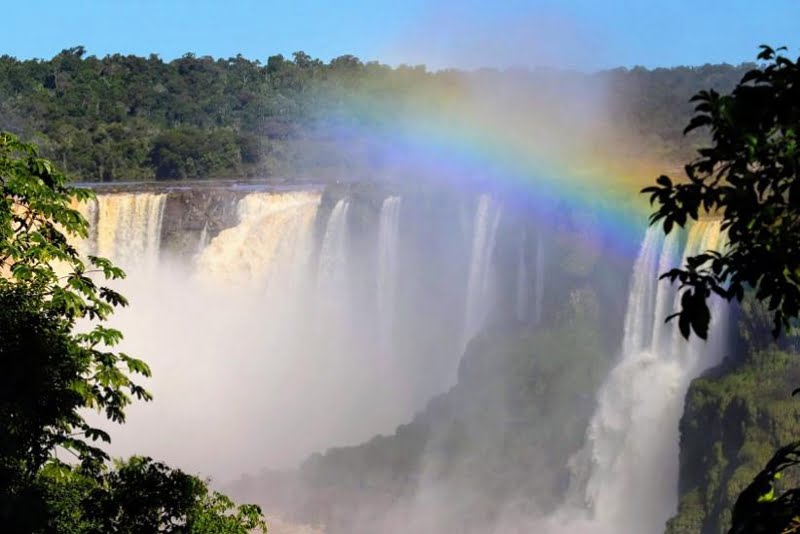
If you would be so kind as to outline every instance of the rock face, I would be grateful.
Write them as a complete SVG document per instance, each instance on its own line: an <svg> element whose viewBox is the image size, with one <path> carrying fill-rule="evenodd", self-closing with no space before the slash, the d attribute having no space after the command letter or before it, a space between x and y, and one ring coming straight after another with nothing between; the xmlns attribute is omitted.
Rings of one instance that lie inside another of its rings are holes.
<svg viewBox="0 0 800 534"><path fill-rule="evenodd" d="M780 446L800 438L800 403L791 397L791 391L800 385L800 355L796 338L783 339L776 343L772 341L763 310L746 301L740 320L740 341L731 358L693 383L687 395L685 412L681 421L680 500L678 514L667 524L667 534L723 534L729 529L732 508L739 494L753 479ZM789 470L781 482L782 489L800 486L800 473Z"/></svg>
<svg viewBox="0 0 800 534"><path fill-rule="evenodd" d="M162 251L172 255L189 257L202 247L203 241L211 239L224 229L234 226L237 222L237 203L244 196L245 192L223 188L190 188L169 191L164 209L162 228Z"/></svg>

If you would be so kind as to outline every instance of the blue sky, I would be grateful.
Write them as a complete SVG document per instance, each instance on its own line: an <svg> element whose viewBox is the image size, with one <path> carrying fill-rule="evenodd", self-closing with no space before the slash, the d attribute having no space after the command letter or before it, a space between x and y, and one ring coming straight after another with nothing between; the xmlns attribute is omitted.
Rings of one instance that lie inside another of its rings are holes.
<svg viewBox="0 0 800 534"><path fill-rule="evenodd" d="M800 0L486 0L481 2L473 0L339 0L333 1L275 0L95 0L31 0L7 5L3 11L3 37L0 41L0 53L22 58L49 57L69 46L84 45L94 56L117 52L144 55L154 52L168 60L188 52L225 58L240 53L249 58L265 60L271 55L301 50L325 60L347 53L393 65L426 63L433 68L454 67L564 66L586 70L619 66L651 66L696 65L711 62L737 63L754 59L759 44L788 45L794 53L800 50Z"/></svg>

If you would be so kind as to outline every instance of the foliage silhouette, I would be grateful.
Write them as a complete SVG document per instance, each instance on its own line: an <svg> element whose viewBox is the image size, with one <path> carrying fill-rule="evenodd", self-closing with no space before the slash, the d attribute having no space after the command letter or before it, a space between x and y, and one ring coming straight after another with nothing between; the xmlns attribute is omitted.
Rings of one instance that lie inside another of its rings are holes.
<svg viewBox="0 0 800 534"><path fill-rule="evenodd" d="M691 99L697 103L696 112L685 131L709 127L713 146L700 149L698 158L684 167L687 181L677 183L662 174L655 185L643 190L658 207L651 217L651 224L662 222L666 233L699 217L702 212L722 217L721 228L727 233L728 244L724 251L707 251L688 259L685 267L672 270L662 276L682 285L681 309L676 315L682 335L688 339L692 332L702 338L707 338L710 316L707 300L714 294L728 301L741 300L751 288L757 299L766 303L772 315L774 337L790 327L800 311L800 130L800 58L794 62L765 45L757 58L767 64L747 72L730 95L722 95L714 91L702 91Z"/></svg>
<svg viewBox="0 0 800 534"><path fill-rule="evenodd" d="M225 495L210 491L206 483L198 478L145 457L134 457L124 462L117 462L115 469L98 479L85 477L78 473L69 473L65 482L58 482L47 487L69 492L69 504L73 506L72 514L61 513L51 523L60 531L74 528L77 523L85 534L100 534L110 532L122 534L148 533L152 532L214 534L247 534L256 529L266 530L259 507L252 505L235 506Z"/></svg>
<svg viewBox="0 0 800 534"><path fill-rule="evenodd" d="M794 442L779 449L765 467L739 496L733 508L732 526L728 534L769 534L776 533L787 534L800 532L800 488L791 488L779 495L777 485L786 470L800 465L800 442Z"/></svg>
<svg viewBox="0 0 800 534"><path fill-rule="evenodd" d="M685 267L671 270L660 277L681 283L681 309L667 319L677 318L681 334L688 339L692 333L706 339L711 317L707 301L712 295L741 302L747 296L767 306L774 338L791 328L800 313L800 91L800 57L795 62L781 54L785 48L775 50L763 44L758 59L762 64L745 74L731 94L723 95L712 90L700 92L692 98L696 112L686 128L685 133L701 128L710 128L712 145L698 150L699 157L685 166L686 181L676 183L664 175L658 177L656 185L642 189L658 207L650 219L651 224L662 223L666 234L705 213L721 217L721 227L727 234L728 242L723 251L707 251L687 259ZM777 484L785 470L800 464L800 441L780 448L767 465L738 497L733 510L730 534L800 532L800 489L794 488L778 494Z"/></svg>
<svg viewBox="0 0 800 534"><path fill-rule="evenodd" d="M44 452L57 447L75 455L86 468L102 464L108 455L89 442L110 440L105 432L89 424L79 412L82 407L101 410L110 421L124 422L124 408L135 398L149 401L150 395L130 378L131 374L149 375L149 368L141 360L111 350L122 338L121 332L102 325L116 306L128 305L125 298L108 286L97 284L92 273L106 280L122 278L125 274L106 259L90 256L86 263L68 239L87 237L88 223L71 204L91 198L91 191L68 186L65 177L48 161L38 157L36 149L5 133L0 133L0 274L0 295L4 301L2 357L5 368L13 371L2 375L4 395L3 414L13 431L6 433L6 439L14 439L19 428L21 440L33 439L39 450L30 450L19 459L28 463L26 472L36 472L45 460ZM46 396L40 401L38 395L44 391L61 399L57 411L37 413L38 403L51 400ZM47 381L54 365L70 371L52 384ZM84 333L76 334L72 331L80 319L93 326ZM35 431L27 426L25 414L42 418ZM27 384L26 380L35 380L36 372L45 373L43 384ZM29 354L33 347L41 353L34 361ZM41 337L40 346L32 343Z"/></svg>

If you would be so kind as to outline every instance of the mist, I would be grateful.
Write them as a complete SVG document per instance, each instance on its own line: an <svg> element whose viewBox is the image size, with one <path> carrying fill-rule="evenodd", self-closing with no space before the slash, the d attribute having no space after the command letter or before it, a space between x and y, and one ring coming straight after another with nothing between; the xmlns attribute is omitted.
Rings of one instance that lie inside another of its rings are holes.
<svg viewBox="0 0 800 534"><path fill-rule="evenodd" d="M632 132L615 123L613 98L606 77L563 71L485 71L429 74L395 101L350 103L317 124L313 135L329 142L334 161L322 179L307 174L302 185L264 181L217 183L201 187L135 186L129 189L100 188L97 202L82 208L94 230L81 249L116 261L129 275L117 288L132 302L111 320L126 335L121 349L149 362L154 376L145 382L155 401L131 405L125 426L110 429L113 455L145 454L191 472L211 476L214 484L293 522L317 525L334 534L465 531L562 533L562 524L602 534L626 524L653 533L674 510L669 488L655 485L648 492L633 484L624 469L642 446L661 436L652 429L666 424L676 428L653 465L674 465L682 393L699 369L663 361L676 351L660 343L627 347L628 337L659 339L653 330L673 298L635 280L655 279L658 260L635 264L642 232L620 233L612 223L635 204L635 181L614 172L635 160L634 170L653 167ZM664 367L674 379L648 398L635 386L649 383L647 369ZM641 517L630 518L616 508L629 490L640 492ZM663 475L657 467L632 478L639 482ZM598 488L610 480L619 481L608 500ZM626 324L640 313L653 318L649 323Z"/></svg>
<svg viewBox="0 0 800 534"><path fill-rule="evenodd" d="M113 454L149 454L194 472L204 472L223 481L260 467L291 468L311 453L335 445L355 444L379 433L390 433L435 394L451 387L463 342L464 305L471 297L471 328L478 328L487 296L482 288L470 297L468 285L482 283L483 272L469 273L471 255L474 206L452 199L453 210L463 210L464 219L427 218L429 236L417 234L412 217L425 216L418 207L403 208L398 197L387 221L382 198L371 206L349 206L350 200L325 198L320 191L266 192L243 194L237 202L237 221L202 245L202 232L190 231L198 241L181 257L160 242L161 221L148 233L145 221L163 216L169 193L102 193L93 214L97 234L88 249L112 258L128 271L128 279L118 285L132 304L116 314L111 324L126 333L122 350L147 359L154 375L146 384L157 400L131 406L126 424L113 430ZM429 261L432 246L451 247L442 261ZM356 218L371 216L380 228L355 228ZM485 243L479 253L491 256L491 244Z"/></svg>

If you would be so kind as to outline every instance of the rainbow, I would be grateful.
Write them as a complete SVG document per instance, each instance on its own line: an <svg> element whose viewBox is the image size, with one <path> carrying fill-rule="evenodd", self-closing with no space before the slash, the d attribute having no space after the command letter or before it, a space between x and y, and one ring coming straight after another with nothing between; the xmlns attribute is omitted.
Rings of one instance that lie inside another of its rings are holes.
<svg viewBox="0 0 800 534"><path fill-rule="evenodd" d="M636 254L647 224L649 209L646 198L638 192L665 171L665 165L633 157L615 145L630 142L600 117L591 117L585 121L572 121L547 105L553 103L513 94L507 99L487 97L484 90L476 90L463 82L441 90L419 90L409 98L393 102L370 100L355 102L336 118L358 116L356 121L340 121L339 132L343 139L369 139L373 158L399 176L424 175L444 185L503 195L506 202L510 199L544 225L549 224L553 210L561 209L595 214L593 222L616 253L628 260Z"/></svg>

